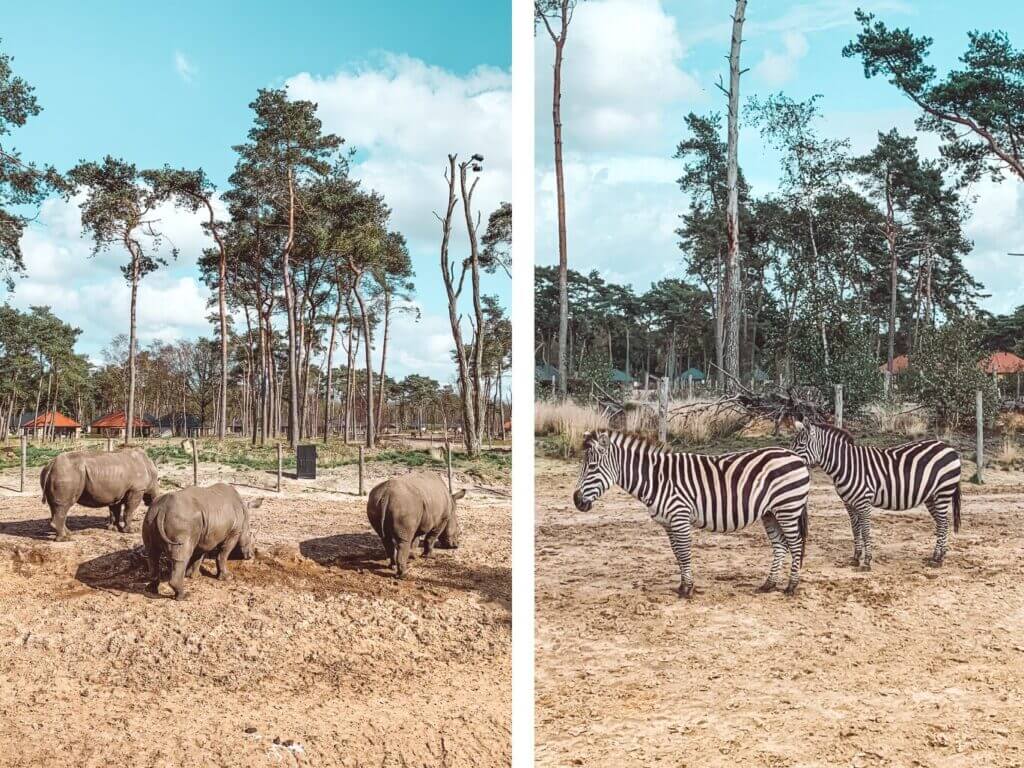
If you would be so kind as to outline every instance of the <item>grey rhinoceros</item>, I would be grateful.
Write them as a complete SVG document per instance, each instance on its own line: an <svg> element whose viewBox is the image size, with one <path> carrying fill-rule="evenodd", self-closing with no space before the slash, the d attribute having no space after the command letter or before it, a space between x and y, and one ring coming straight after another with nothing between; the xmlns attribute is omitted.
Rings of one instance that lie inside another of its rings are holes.
<svg viewBox="0 0 1024 768"><path fill-rule="evenodd" d="M403 578L407 570L411 547L415 538L422 537L423 556L428 557L436 544L443 548L455 548L459 546L460 528L456 513L456 501L465 496L465 489L452 495L443 481L435 475L427 473L412 473L392 478L374 487L369 494L367 512L370 524L382 541L391 566L396 568L398 577Z"/></svg>
<svg viewBox="0 0 1024 768"><path fill-rule="evenodd" d="M108 527L126 532L132 531L132 516L141 501L150 506L159 494L157 469L144 450L137 448L126 448L113 452L77 451L60 454L47 464L41 472L40 481L44 501L51 510L51 526L56 533L56 541L67 541L70 537L65 522L68 511L75 503L92 508L108 507L110 515Z"/></svg>
<svg viewBox="0 0 1024 768"><path fill-rule="evenodd" d="M169 583L177 599L185 599L184 576L192 577L200 567L203 559L208 553L216 552L217 578L224 581L230 578L227 568L227 559L237 547L243 559L251 559L254 555L254 545L250 527L249 509L259 507L264 499L260 498L246 503L232 486L220 483L207 487L192 487L162 495L148 510L143 522L142 534L150 569L149 591L156 594L159 588L161 555L167 554L172 565Z"/></svg>

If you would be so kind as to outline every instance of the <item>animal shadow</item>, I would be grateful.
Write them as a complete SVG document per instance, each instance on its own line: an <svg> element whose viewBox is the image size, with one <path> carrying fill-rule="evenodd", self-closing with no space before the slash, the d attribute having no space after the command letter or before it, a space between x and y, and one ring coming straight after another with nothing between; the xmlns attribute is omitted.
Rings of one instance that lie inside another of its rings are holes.
<svg viewBox="0 0 1024 768"><path fill-rule="evenodd" d="M148 582L148 565L141 547L133 549L125 549L111 552L81 563L75 573L75 579L94 589L131 593L145 593L145 588Z"/></svg>
<svg viewBox="0 0 1024 768"><path fill-rule="evenodd" d="M299 549L302 555L324 567L337 567L348 570L367 569L384 573L390 571L381 541L374 533L346 533L310 539L300 542Z"/></svg>
<svg viewBox="0 0 1024 768"><path fill-rule="evenodd" d="M49 518L23 521L0 522L0 534L22 537L40 540L53 540L56 534L51 527ZM93 528L106 529L109 520L109 516L85 515L68 515L65 523L68 530L72 532Z"/></svg>

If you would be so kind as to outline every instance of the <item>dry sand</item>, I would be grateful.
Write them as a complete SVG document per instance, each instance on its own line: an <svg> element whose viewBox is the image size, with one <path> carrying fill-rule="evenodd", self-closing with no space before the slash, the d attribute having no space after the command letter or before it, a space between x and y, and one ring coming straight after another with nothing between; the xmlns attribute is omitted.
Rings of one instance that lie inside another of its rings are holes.
<svg viewBox="0 0 1024 768"><path fill-rule="evenodd" d="M353 485L349 476L328 475L317 481L288 481L283 498L271 493L253 516L259 554L254 561L229 563L235 579L224 584L211 577L213 563L187 585L192 592L186 601L174 602L165 583L161 600L146 596L140 536L107 531L99 511L75 507L69 517L72 542L53 543L36 485L37 471L30 470L32 493L0 495L0 587L0 762L5 766L208 766L488 766L510 764L511 515L509 499L472 490L461 504L462 548L414 561L410 578L400 583L386 571L381 546L367 525L363 498L314 489ZM232 473L204 465L202 483L220 478L242 483L242 495L260 495L251 486L274 482L264 473ZM0 489L17 485L16 471L0 475ZM169 478L181 483L190 469Z"/></svg>
<svg viewBox="0 0 1024 768"><path fill-rule="evenodd" d="M810 543L799 596L754 595L767 570L770 551L761 525L731 535L698 534L695 557L697 594L691 602L677 599L678 571L665 535L640 504L619 490L611 491L586 515L574 510L570 498L578 464L537 458L537 620L536 685L537 764L544 766L1021 766L1024 757L1024 477L986 471L987 486L964 485L963 525L941 570L924 566L934 542L931 519L923 508L905 513L877 512L873 515L874 569L866 574L846 566L853 546L847 516L826 477L815 473L811 499Z"/></svg>

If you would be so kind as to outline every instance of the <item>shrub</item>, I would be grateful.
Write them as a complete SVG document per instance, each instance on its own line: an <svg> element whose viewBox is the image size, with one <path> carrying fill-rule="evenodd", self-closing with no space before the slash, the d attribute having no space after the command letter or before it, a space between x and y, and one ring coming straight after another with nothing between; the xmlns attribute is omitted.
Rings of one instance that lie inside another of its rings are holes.
<svg viewBox="0 0 1024 768"><path fill-rule="evenodd" d="M810 385L817 388L828 403L832 403L835 384L843 384L844 410L852 414L866 404L875 401L882 395L883 380L879 372L871 335L854 327L840 326L829 340L829 364L825 366L825 356L820 334L814 324L803 322L794 335L793 348L793 374L796 383Z"/></svg>
<svg viewBox="0 0 1024 768"><path fill-rule="evenodd" d="M978 323L961 317L937 329L927 329L920 335L918 348L910 358L905 387L917 401L931 410L940 425L956 430L974 422L976 406L976 391L982 390L985 423L992 423L998 404L998 394L992 378L979 369L978 364L981 354L981 327Z"/></svg>

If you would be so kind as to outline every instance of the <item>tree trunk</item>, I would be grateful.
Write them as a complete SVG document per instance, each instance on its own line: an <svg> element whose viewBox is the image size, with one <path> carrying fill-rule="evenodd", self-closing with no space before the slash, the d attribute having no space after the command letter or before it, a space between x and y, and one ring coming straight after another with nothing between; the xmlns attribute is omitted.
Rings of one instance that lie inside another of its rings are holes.
<svg viewBox="0 0 1024 768"><path fill-rule="evenodd" d="M342 306L341 287L340 281L337 282L338 296L334 315L332 321L330 339L328 350L327 365L326 399L325 398L323 441L327 443L330 432L330 422L332 414L333 372L333 353L335 346L336 332Z"/></svg>
<svg viewBox="0 0 1024 768"><path fill-rule="evenodd" d="M298 439L298 382L295 296L291 278L290 255L294 244L295 224L295 196L293 170L289 166L288 171L289 211L288 234L283 253L282 265L284 288L287 312L288 338L288 360L290 393L289 402L288 442L291 448L295 449Z"/></svg>
<svg viewBox="0 0 1024 768"><path fill-rule="evenodd" d="M125 433L125 445L129 444L133 436L136 377L135 349L136 345L136 319L137 293L139 281L139 256L132 246L129 246L132 256L132 269L130 307L130 326L128 359L129 369L128 396L125 418L126 422Z"/></svg>
<svg viewBox="0 0 1024 768"><path fill-rule="evenodd" d="M738 173L738 123L740 72L740 55L746 0L736 0L729 59L730 71L730 84L728 96L727 185L728 196L726 218L728 245L725 275L727 313L725 330L724 367L730 377L726 385L729 390L734 390L739 376L739 320L741 300L741 279L739 246Z"/></svg>
<svg viewBox="0 0 1024 768"><path fill-rule="evenodd" d="M384 279L384 301L383 328L380 371L379 378L379 389L377 417L377 422L378 426L383 423L384 405L386 396L385 387L385 376L389 329L391 296L386 284L387 279L385 274Z"/></svg>
<svg viewBox="0 0 1024 768"><path fill-rule="evenodd" d="M887 385L891 380L893 369L895 338L895 329L898 282L896 238L893 202L891 192L891 173L886 174L886 203L887 207L886 220L886 235L890 258L890 302L887 359L887 370L889 374L886 378Z"/></svg>
<svg viewBox="0 0 1024 768"><path fill-rule="evenodd" d="M355 297L360 310L364 340L364 348L366 367L366 447L375 448L375 421L374 404L371 330L368 315L363 298L359 289L359 283L363 273L356 270L350 257L350 265L352 269L354 278L352 291Z"/></svg>

